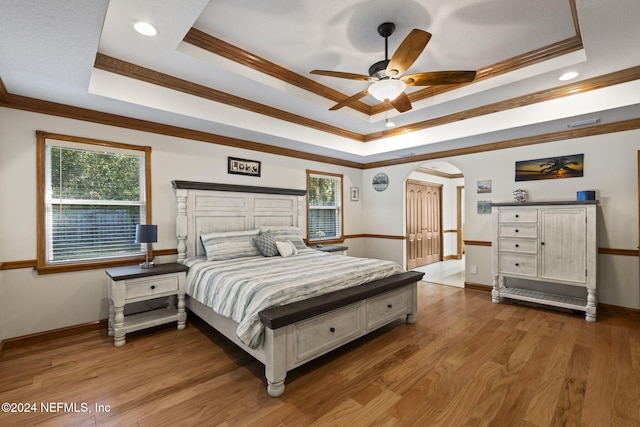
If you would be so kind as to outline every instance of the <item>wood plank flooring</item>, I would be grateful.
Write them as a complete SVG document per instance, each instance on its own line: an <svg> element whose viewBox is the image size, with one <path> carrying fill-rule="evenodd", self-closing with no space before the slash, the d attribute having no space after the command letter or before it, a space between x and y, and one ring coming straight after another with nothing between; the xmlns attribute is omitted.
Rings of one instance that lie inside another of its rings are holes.
<svg viewBox="0 0 640 427"><path fill-rule="evenodd" d="M272 398L266 394L263 366L203 323L190 323L184 331L166 327L127 335L127 345L116 349L104 330L3 351L0 357L0 402L36 403L36 411L29 413L0 413L0 425L91 426L185 426L473 426L640 426L640 321L601 315L596 323L586 323L581 315L504 303L492 304L488 293L421 282L419 289L419 311L416 325L406 325L401 319L366 338L289 373L284 396ZM43 412L41 405L49 404L50 412Z"/></svg>

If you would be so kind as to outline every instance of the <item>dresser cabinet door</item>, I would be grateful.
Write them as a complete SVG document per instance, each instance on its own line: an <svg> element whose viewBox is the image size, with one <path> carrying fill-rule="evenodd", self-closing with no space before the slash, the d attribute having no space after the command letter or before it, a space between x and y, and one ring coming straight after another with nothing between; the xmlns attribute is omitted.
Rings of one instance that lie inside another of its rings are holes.
<svg viewBox="0 0 640 427"><path fill-rule="evenodd" d="M585 208L569 208L565 209L541 209L540 257L540 278L558 280L580 284L586 284L587 264L587 247L586 243L587 237L587 216Z"/></svg>

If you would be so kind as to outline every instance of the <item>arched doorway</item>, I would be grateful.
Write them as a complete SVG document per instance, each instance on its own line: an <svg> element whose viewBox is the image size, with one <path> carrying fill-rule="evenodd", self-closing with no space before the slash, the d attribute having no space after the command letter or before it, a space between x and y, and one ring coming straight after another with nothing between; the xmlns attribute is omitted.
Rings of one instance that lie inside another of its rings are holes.
<svg viewBox="0 0 640 427"><path fill-rule="evenodd" d="M406 241L405 261L406 268L425 272L425 280L464 288L464 176L458 168L450 163L442 161L429 161L414 169L407 177L405 183L406 196L405 201Z"/></svg>

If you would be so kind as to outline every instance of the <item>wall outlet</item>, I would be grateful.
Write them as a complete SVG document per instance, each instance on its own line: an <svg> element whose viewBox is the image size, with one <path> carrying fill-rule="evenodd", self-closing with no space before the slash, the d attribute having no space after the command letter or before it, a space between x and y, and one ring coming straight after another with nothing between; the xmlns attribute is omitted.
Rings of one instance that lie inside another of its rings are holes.
<svg viewBox="0 0 640 427"><path fill-rule="evenodd" d="M472 274L476 274L478 273L478 269L477 265L470 265L470 273Z"/></svg>

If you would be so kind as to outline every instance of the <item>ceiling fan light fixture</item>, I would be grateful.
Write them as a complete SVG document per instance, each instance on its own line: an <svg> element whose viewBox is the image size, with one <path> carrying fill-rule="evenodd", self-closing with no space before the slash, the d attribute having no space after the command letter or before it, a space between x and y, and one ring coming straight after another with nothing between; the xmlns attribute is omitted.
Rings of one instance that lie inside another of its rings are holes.
<svg viewBox="0 0 640 427"><path fill-rule="evenodd" d="M368 88L368 92L375 98L380 101L389 101L394 99L398 96L405 90L406 86L402 81L394 79L384 79L374 83Z"/></svg>

